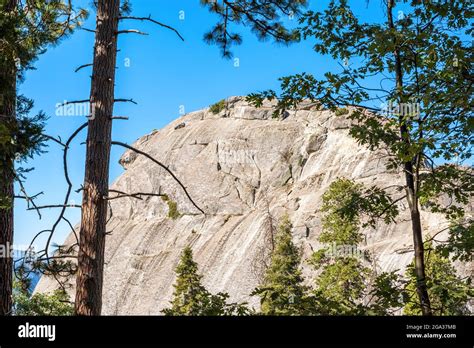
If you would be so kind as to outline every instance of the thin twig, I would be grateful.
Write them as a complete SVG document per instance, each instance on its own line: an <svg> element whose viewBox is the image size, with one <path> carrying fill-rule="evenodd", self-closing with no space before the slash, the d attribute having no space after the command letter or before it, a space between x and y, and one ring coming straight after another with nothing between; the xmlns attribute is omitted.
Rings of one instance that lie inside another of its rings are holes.
<svg viewBox="0 0 474 348"><path fill-rule="evenodd" d="M189 194L186 188L182 183L170 169L165 165L154 158L148 154L133 147L127 144L120 142L116 141L112 141L111 143L112 145L116 145L124 147L137 153L144 156L152 161L157 164L170 174L183 190L187 197L190 201L201 213L205 215L205 213L194 201Z"/></svg>
<svg viewBox="0 0 474 348"><path fill-rule="evenodd" d="M144 35L146 36L150 34L143 32L142 32L138 30L134 29L130 29L128 30L123 30L117 31L117 35L124 34L135 34Z"/></svg>
<svg viewBox="0 0 474 348"><path fill-rule="evenodd" d="M90 66L93 66L93 64L89 63L90 64L85 64L80 66L77 68L76 68L74 72L76 73L82 69Z"/></svg>
<svg viewBox="0 0 474 348"><path fill-rule="evenodd" d="M160 26L168 29L175 32L179 38L183 41L185 41L183 37L178 31L178 30L170 26L155 20L151 18L151 15L147 17L139 17L127 16L119 17L119 20L134 20L145 21L149 21Z"/></svg>

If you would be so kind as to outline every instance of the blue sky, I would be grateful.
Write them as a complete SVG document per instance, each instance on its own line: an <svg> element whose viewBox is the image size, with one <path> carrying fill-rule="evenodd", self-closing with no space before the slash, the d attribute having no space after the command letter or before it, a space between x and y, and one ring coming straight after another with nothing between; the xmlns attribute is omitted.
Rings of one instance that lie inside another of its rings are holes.
<svg viewBox="0 0 474 348"><path fill-rule="evenodd" d="M184 43L172 32L151 24L130 21L122 23L121 29L140 29L150 36L122 35L119 40L116 98L133 98L139 105L116 103L115 115L127 115L131 120L114 122L113 139L130 143L155 129L159 129L180 116L180 108L184 107L186 113L203 108L229 96L242 95L271 88L278 89L278 77L306 71L320 78L325 71L340 69L331 58L317 55L311 50L312 42L304 42L287 47L268 42L259 42L246 28L236 28L243 36L243 45L233 48L234 58L239 59L239 67L234 66L234 60L223 59L218 48L204 43L202 39L204 34L216 21L216 17L200 6L198 0L132 0L134 16L146 16L150 14L156 19L177 28L185 39ZM55 105L66 100L88 99L90 86L90 69L86 68L75 74L75 67L92 62L93 33L80 30L54 48L50 48L35 64L36 70L27 72L25 81L20 87L20 92L35 100L35 111L42 110L50 116L46 129L47 134L65 139L81 124L85 121L84 117L55 116ZM28 174L25 186L30 195L43 191L43 195L36 201L38 205L57 204L63 201L66 188L62 165L62 149L52 142L48 148L48 152L30 161L27 165L36 169ZM25 202L17 199L15 210L15 244L27 245L35 233L50 227L59 213L58 209L42 210L43 218L39 220L35 211L25 211ZM72 145L69 157L69 169L75 189L79 188L83 179L85 148L81 143L85 140L85 130ZM366 10L365 0L353 0L359 7L358 15L375 20L384 11L378 0ZM123 152L122 148L112 148L110 180L114 181L124 170L117 162ZM65 224L59 228L54 240L60 244L70 230ZM72 208L68 210L67 216L75 224L79 221L80 211ZM94 28L95 14L92 10L84 27ZM311 0L311 8L321 8L329 1ZM75 0L76 5L90 8L90 0ZM70 197L76 203L80 203L81 195L75 194ZM44 240L39 239L36 245L38 250ZM180 19L183 10L185 19Z"/></svg>

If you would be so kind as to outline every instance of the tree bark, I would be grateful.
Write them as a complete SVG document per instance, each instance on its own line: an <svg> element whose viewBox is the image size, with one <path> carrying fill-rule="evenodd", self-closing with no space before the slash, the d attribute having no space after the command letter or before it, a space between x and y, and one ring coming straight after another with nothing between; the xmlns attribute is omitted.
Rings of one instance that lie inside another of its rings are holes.
<svg viewBox="0 0 474 348"><path fill-rule="evenodd" d="M8 206L4 208L0 208L0 245L4 251L9 252L13 244L14 224L13 216L14 192L14 158L8 157L11 154L3 154L2 163L0 165L0 197L9 199ZM4 125L8 129L13 129L16 118L16 69L15 60L9 58L0 60L0 86L1 90L0 111L0 126ZM12 307L12 291L13 269L13 262L12 255L8 254L6 255L0 255L0 315L10 315ZM17 0L8 0L3 7L3 11L8 12L14 12L17 6ZM13 26L10 30L16 30Z"/></svg>
<svg viewBox="0 0 474 348"><path fill-rule="evenodd" d="M414 247L415 272L417 293L419 298L421 309L423 315L432 315L430 300L426 283L424 252L424 248L422 232L421 219L419 209L419 204L417 194L417 186L416 181L419 174L414 172L414 166L412 161L406 161L403 164L407 189L407 199L410 210ZM403 96L403 72L401 60L400 51L396 48L394 52L396 80L396 84L399 106L403 103L402 94ZM410 135L402 115L400 115L400 135L403 141L408 145L410 144ZM388 22L390 29L394 29L393 15L392 10L394 6L394 0L388 0L387 7Z"/></svg>
<svg viewBox="0 0 474 348"><path fill-rule="evenodd" d="M114 89L117 46L117 36L120 4L120 0L99 0L97 6L96 31L91 92L90 98L91 106L91 117L88 124L87 146L80 235L80 245L78 255L78 271L76 288L75 311L76 315L101 315L104 259L106 229L107 202L109 179L109 169L113 110L114 104Z"/></svg>

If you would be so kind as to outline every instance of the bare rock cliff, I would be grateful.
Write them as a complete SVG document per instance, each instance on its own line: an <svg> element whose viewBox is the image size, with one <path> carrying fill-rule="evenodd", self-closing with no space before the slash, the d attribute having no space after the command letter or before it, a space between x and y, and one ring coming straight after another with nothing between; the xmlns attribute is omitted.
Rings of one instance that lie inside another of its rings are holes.
<svg viewBox="0 0 474 348"><path fill-rule="evenodd" d="M280 120L272 119L273 108L269 103L258 109L250 106L240 97L229 98L226 109L215 115L207 109L185 115L164 128L139 139L133 146L149 154L169 167L183 183L196 203L205 211L206 215L201 214L189 201L182 190L168 173L145 157L128 150L119 161L126 170L111 187L115 190L131 194L142 192L163 193L176 203L180 215L176 220L168 217L168 204L161 197L149 196L139 199L130 197L111 200L112 216L107 227L110 233L107 238L103 314L159 314L171 299L175 277L174 270L185 245L191 245L200 268L205 286L213 292L224 291L231 295L231 300L246 302L257 305L257 300L248 296L261 279L271 249L272 231L278 224L278 218L287 212L293 224L293 236L306 259L318 246L317 237L321 230L320 214L321 198L330 183L338 177L346 177L368 185L390 186L403 183L400 173L386 171L386 153L370 151L356 142L348 133L349 121L328 111L316 111L309 106ZM374 229L365 229L364 247L374 253L376 266L382 270L403 269L412 259L412 235L406 207L402 201L397 224L387 225L382 223ZM423 230L431 234L447 226L443 216L422 211ZM47 291L55 287L54 280L43 277L35 291ZM311 272L305 262L302 266L306 275ZM66 242L70 244L74 240L71 235Z"/></svg>

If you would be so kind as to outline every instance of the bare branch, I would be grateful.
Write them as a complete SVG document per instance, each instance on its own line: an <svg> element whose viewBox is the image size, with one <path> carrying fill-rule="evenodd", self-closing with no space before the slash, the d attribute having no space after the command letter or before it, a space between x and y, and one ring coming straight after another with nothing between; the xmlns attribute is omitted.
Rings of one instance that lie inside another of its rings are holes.
<svg viewBox="0 0 474 348"><path fill-rule="evenodd" d="M69 208L67 207L74 208L81 208L81 205L73 204L67 204L63 205L59 204L57 205L52 205L38 206L33 208L29 208L26 210L40 210L44 209L61 208Z"/></svg>
<svg viewBox="0 0 474 348"><path fill-rule="evenodd" d="M146 36L150 34L146 33L145 33L135 29L132 29L128 30L123 30L117 31L117 35L124 34L135 34L144 35Z"/></svg>
<svg viewBox="0 0 474 348"><path fill-rule="evenodd" d="M120 98L118 99L114 99L114 102L128 102L132 103L136 105L138 105L138 103L132 99L131 98L129 99Z"/></svg>
<svg viewBox="0 0 474 348"><path fill-rule="evenodd" d="M154 158L148 154L122 142L112 141L111 143L112 145L116 145L124 147L137 153L144 156L152 161L157 164L170 174L183 190L187 197L190 201L201 213L205 215L205 213L194 201L189 194L186 188L182 183L170 169L165 165Z"/></svg>
<svg viewBox="0 0 474 348"><path fill-rule="evenodd" d="M86 64L82 65L77 68L76 68L74 72L76 73L82 69L90 66L93 66L93 64Z"/></svg>
<svg viewBox="0 0 474 348"><path fill-rule="evenodd" d="M15 196L15 198L23 198L26 200L27 204L27 210L36 210L37 213L40 220L42 219L42 216L39 210L34 201L34 199L43 194L43 192L41 192L33 196L29 196L27 193L22 181L18 178L17 178L20 188L20 190L23 194L23 196ZM30 202L32 206L31 208L30 206Z"/></svg>
<svg viewBox="0 0 474 348"><path fill-rule="evenodd" d="M149 17L135 17L129 16L119 17L119 20L131 20L148 21L153 23L170 30L176 33L179 38L183 41L185 41L181 34L178 31L178 30L170 26L155 20L151 18L151 15L147 16Z"/></svg>
<svg viewBox="0 0 474 348"><path fill-rule="evenodd" d="M42 134L43 137L47 139L51 140L64 147L66 146L62 141L60 137L58 137L58 139L55 138L51 136L46 134Z"/></svg>
<svg viewBox="0 0 474 348"><path fill-rule="evenodd" d="M83 100L67 101L62 104L58 105L58 107L61 107L72 104L77 104L86 103L90 102L90 99L85 99Z"/></svg>
<svg viewBox="0 0 474 348"><path fill-rule="evenodd" d="M94 30L82 27L79 29L81 29L88 32L96 33L96 31Z"/></svg>
<svg viewBox="0 0 474 348"><path fill-rule="evenodd" d="M129 117L127 116L112 116L111 119L114 120L114 119L119 120L129 120Z"/></svg>
<svg viewBox="0 0 474 348"><path fill-rule="evenodd" d="M141 192L129 194L126 193L121 191L111 189L109 192L115 193L119 194L116 196L107 198L108 200L112 200L126 197L133 198L140 200L142 200L142 196L158 197L162 197L166 195L159 193L145 193Z"/></svg>

